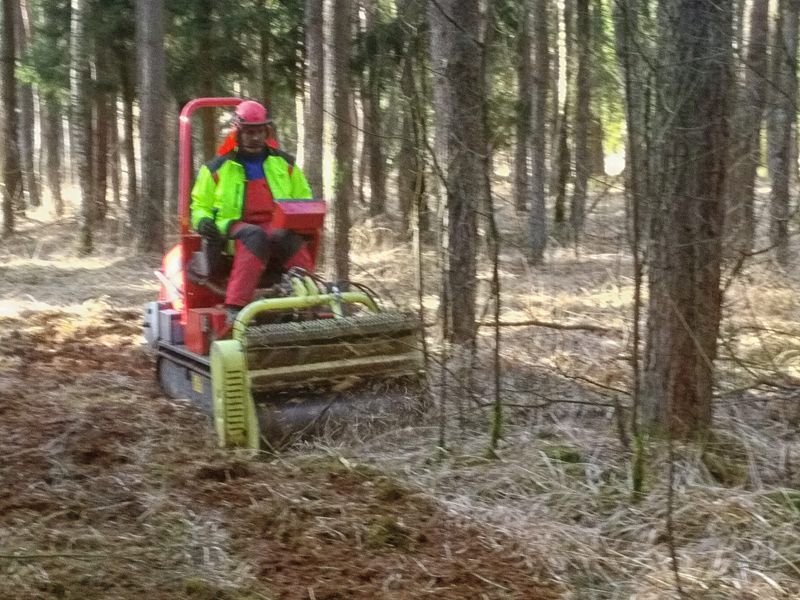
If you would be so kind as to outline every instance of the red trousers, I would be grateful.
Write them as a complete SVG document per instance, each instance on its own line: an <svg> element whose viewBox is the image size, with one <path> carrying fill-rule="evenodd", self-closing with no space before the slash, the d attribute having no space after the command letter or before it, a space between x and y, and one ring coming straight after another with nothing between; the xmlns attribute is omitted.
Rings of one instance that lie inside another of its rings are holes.
<svg viewBox="0 0 800 600"><path fill-rule="evenodd" d="M253 224L239 221L232 226L228 235L236 240L236 245L232 269L227 287L225 304L231 306L244 306L253 300L254 293L266 270L270 278L268 283L276 283L284 270L297 266L312 272L314 267L311 255L301 237L285 230L273 230L269 223Z"/></svg>
<svg viewBox="0 0 800 600"><path fill-rule="evenodd" d="M225 305L241 307L252 301L254 293L266 272L269 284L279 282L283 271L292 267L300 267L310 272L314 271L314 264L307 246L301 236L287 230L273 229L271 223L273 200L265 180L248 181L243 220L233 223L227 236L235 240L235 251L232 269L227 287Z"/></svg>

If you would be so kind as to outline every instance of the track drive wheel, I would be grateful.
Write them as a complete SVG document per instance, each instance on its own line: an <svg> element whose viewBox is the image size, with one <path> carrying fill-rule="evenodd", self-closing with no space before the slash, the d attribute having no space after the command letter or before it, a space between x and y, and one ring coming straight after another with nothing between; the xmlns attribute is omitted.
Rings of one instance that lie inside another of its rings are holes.
<svg viewBox="0 0 800 600"><path fill-rule="evenodd" d="M237 447L258 450L260 445L260 431L257 417L249 386L245 353L242 344L235 340L223 340L213 342L210 350L211 378L213 393L213 417L220 447L230 448Z"/></svg>

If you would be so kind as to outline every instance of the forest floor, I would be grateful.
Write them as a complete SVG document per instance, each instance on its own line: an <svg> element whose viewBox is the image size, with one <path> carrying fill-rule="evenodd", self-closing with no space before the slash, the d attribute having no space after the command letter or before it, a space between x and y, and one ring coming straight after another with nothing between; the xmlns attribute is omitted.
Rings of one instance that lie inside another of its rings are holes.
<svg viewBox="0 0 800 600"><path fill-rule="evenodd" d="M619 207L605 201L595 208L580 254L569 248L551 248L545 268L531 269L524 260L522 228L507 227L500 266L504 296L503 321L536 321L536 326L503 327L501 351L506 420L497 458L486 458L492 389L490 328L481 328L474 398L452 389L445 412L446 452L439 448L438 410L424 424L354 441L325 440L254 460L216 449L211 422L189 403L163 397L154 379L154 360L141 340L142 305L155 297L158 257L130 257L125 238L112 224L98 232L97 252L88 257L75 256L76 222L70 217L57 221L25 219L0 251L0 599L66 598L71 599L185 598L201 600L427 598L464 599L666 599L674 597L745 600L800 597L800 277L779 270L764 257L727 288L713 439L701 446L643 440L645 485L639 498L632 495L629 408L632 279ZM388 297L414 301L409 248L386 227L372 223L354 228L354 276ZM435 305L433 257L429 255L427 306ZM481 289L486 293L490 269L481 265ZM501 208L502 224L516 221Z"/></svg>

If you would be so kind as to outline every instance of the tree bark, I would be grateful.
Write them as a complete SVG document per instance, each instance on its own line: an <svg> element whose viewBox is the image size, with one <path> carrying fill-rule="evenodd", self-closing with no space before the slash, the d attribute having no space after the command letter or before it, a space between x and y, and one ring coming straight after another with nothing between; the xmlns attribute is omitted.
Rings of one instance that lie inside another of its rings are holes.
<svg viewBox="0 0 800 600"><path fill-rule="evenodd" d="M213 49L214 44L212 35L215 3L211 0L198 0L196 13L198 28L198 35L200 39L198 60L203 66L198 87L200 95L206 97L215 97L215 89L214 78L215 70ZM200 111L200 117L202 124L202 139L203 161L210 160L215 154L218 139L217 126L217 110L209 108ZM143 187L145 183L143 179Z"/></svg>
<svg viewBox="0 0 800 600"><path fill-rule="evenodd" d="M90 253L93 248L94 203L92 161L92 105L90 69L88 53L89 43L86 26L88 20L89 8L87 0L71 0L72 7L70 40L71 44L70 92L71 110L70 120L71 130L71 155L76 162L81 198L81 207L79 251L83 253Z"/></svg>
<svg viewBox="0 0 800 600"><path fill-rule="evenodd" d="M604 132L603 121L592 112L590 115L588 138L588 149L589 175L601 176L605 174Z"/></svg>
<svg viewBox="0 0 800 600"><path fill-rule="evenodd" d="M40 143L41 151L40 162L40 172L47 182L53 212L60 218L64 213L64 203L62 193L63 170L65 149L64 131L63 127L64 103L54 89L43 87L40 94L41 136ZM43 19L40 42L43 38L50 44L55 44L61 37L61 30L69 24L62 23L55 12L44 7L40 14ZM45 168L41 167L42 162Z"/></svg>
<svg viewBox="0 0 800 600"><path fill-rule="evenodd" d="M397 159L398 168L397 177L398 206L400 211L403 234L411 231L412 223L411 218L414 202L419 165L417 161L417 154L414 116L415 88L413 70L413 57L406 52L404 57L400 84L403 93L404 107L402 122L400 147Z"/></svg>
<svg viewBox="0 0 800 600"><path fill-rule="evenodd" d="M52 201L55 214L60 217L64 215L64 205L61 187L62 153L64 149L62 117L62 105L54 93L49 93L44 95L43 117L42 121L44 145L46 152L46 163L47 183Z"/></svg>
<svg viewBox="0 0 800 600"><path fill-rule="evenodd" d="M434 135L433 152L430 159L434 173L431 189L433 200L432 209L436 216L436 246L443 254L441 259L443 271L447 269L448 240L445 232L448 226L447 205L447 158L449 154L449 135L448 128L450 108L448 98L448 85L445 72L447 58L451 52L450 47L451 41L447 35L446 18L442 13L442 7L437 2L427 2L430 37L429 45L431 58ZM445 296L448 292L445 285L443 292ZM443 305L449 306L449 302L444 301Z"/></svg>
<svg viewBox="0 0 800 600"><path fill-rule="evenodd" d="M486 182L486 155L488 148L484 117L485 79L483 69L483 46L480 40L481 17L479 0L449 0L437 2L431 10L433 35L440 35L447 53L442 57L434 56L434 64L444 65L444 78L436 78L436 85L443 85L446 110L437 116L437 131L440 125L448 135L446 161L447 223L447 263L445 273L446 293L452 316L447 331L449 340L459 345L471 344L475 336L476 256L477 248L477 211L488 205Z"/></svg>
<svg viewBox="0 0 800 600"><path fill-rule="evenodd" d="M413 225L412 218L413 209L417 202L417 195L421 191L419 186L420 178L424 179L424 168L420 153L420 134L418 120L418 111L414 108L416 101L416 93L412 63L414 59L410 56L405 56L401 80L406 110L403 115L401 130L401 141L397 159L397 183L398 205L400 212L403 233L411 233Z"/></svg>
<svg viewBox="0 0 800 600"><path fill-rule="evenodd" d="M356 124L356 132L354 145L356 149L356 154L360 156L357 162L357 182L355 186L359 206L368 206L366 194L366 182L369 169L369 154L370 146L366 142L367 135L365 130L366 114L366 106L369 101L364 99L368 94L366 90L367 86L367 80L366 73L362 71L358 76L359 83L358 92L354 91L351 106L351 120ZM356 95L360 101L358 107L356 101Z"/></svg>
<svg viewBox="0 0 800 600"><path fill-rule="evenodd" d="M260 97L259 99L269 111L271 108L270 103L274 85L273 76L273 70L270 61L270 57L272 49L272 40L269 29L271 24L267 18L260 24L259 37L259 67Z"/></svg>
<svg viewBox="0 0 800 600"><path fill-rule="evenodd" d="M569 134L568 130L570 118L569 100L565 100L562 111L557 120L558 130L557 145L554 150L553 177L554 198L554 215L553 219L556 238L563 242L565 237L566 213L566 190L570 172L571 157L569 146Z"/></svg>
<svg viewBox="0 0 800 600"><path fill-rule="evenodd" d="M40 189L34 161L34 137L35 125L34 92L32 84L18 82L18 94L20 114L19 143L20 157L25 189L30 207L37 207L41 204ZM23 57L30 43L31 29L25 6L18 5L15 14L15 39L18 56Z"/></svg>
<svg viewBox="0 0 800 600"><path fill-rule="evenodd" d="M419 33L424 19L420 4L413 0L396 0L398 19L403 27L402 69L400 79L401 108L402 120L401 128L402 136L397 158L397 175L398 201L404 233L412 232L418 226L423 232L429 229L427 209L424 205L425 181L425 143L423 139L425 128L425 116L415 75L415 66L419 60L423 60L421 49L422 38ZM416 206L420 209L416 224L413 218Z"/></svg>
<svg viewBox="0 0 800 600"><path fill-rule="evenodd" d="M108 210L107 199L108 175L110 110L109 103L109 88L107 59L104 55L105 49L99 45L103 42L98 41L95 45L95 67L97 75L97 82L94 88L95 122L93 152L94 165L93 170L94 206L96 221L101 222L107 215Z"/></svg>
<svg viewBox="0 0 800 600"><path fill-rule="evenodd" d="M165 144L165 168L166 172L165 199L166 214L165 219L165 226L169 232L171 223L177 223L179 199L179 124L178 117L181 107L173 96L167 95L166 105Z"/></svg>
<svg viewBox="0 0 800 600"><path fill-rule="evenodd" d="M133 107L135 92L133 69L133 60L125 54L118 56L121 65L120 73L121 83L121 91L123 106L123 128L122 153L124 160L126 172L126 192L128 221L131 229L135 229L137 216L139 210L135 144L134 137L135 124Z"/></svg>
<svg viewBox="0 0 800 600"><path fill-rule="evenodd" d="M117 210L121 207L121 140L119 133L119 122L117 107L117 95L112 93L110 101L109 142L109 167L111 182L112 200L113 204Z"/></svg>
<svg viewBox="0 0 800 600"><path fill-rule="evenodd" d="M734 6L734 29L733 44L738 51L740 56L745 56L742 50L744 46L745 16L748 0L733 0ZM766 0L759 3L764 4L768 6L770 0ZM737 66L737 71L746 65L742 64ZM734 75L734 81L739 78L738 73Z"/></svg>
<svg viewBox="0 0 800 600"><path fill-rule="evenodd" d="M713 371L721 311L720 269L725 177L727 172L729 100L731 73L732 8L711 0L670 0L662 4L659 19L660 62L657 66L657 131L661 132L659 198L652 224L647 339L643 385L643 415L646 425L683 438L705 434L711 426Z"/></svg>
<svg viewBox="0 0 800 600"><path fill-rule="evenodd" d="M589 9L589 0L576 0L576 30L577 54L576 99L574 126L575 181L570 210L570 233L574 240L578 241L584 226L590 167L589 144L589 128L591 117L590 105L591 101L591 23Z"/></svg>
<svg viewBox="0 0 800 600"><path fill-rule="evenodd" d="M783 23L784 11L780 10L780 0L770 0L774 10L769 41L770 47L768 61L769 65L768 78L770 86L768 92L768 105L766 111L766 133L767 169L770 179L776 170L775 161L781 138L781 132L778 128L779 121L776 117L776 108L780 101L779 97L782 93L779 89L779 73L781 60L779 47L783 45L781 40L784 27Z"/></svg>
<svg viewBox="0 0 800 600"><path fill-rule="evenodd" d="M604 150L605 134L604 123L599 115L602 114L602 101L601 78L593 73L590 74L592 93L590 104L590 119L588 132L589 174L601 177L605 175L605 155ZM606 48L614 46L613 29L609 32L609 26L612 22L607 21L608 14L602 2L591 2L590 6L591 20L591 48L590 52L592 65L602 66L602 58ZM593 92L598 89L598 95Z"/></svg>
<svg viewBox="0 0 800 600"><path fill-rule="evenodd" d="M530 248L529 259L534 265L543 262L547 241L546 181L547 179L546 160L548 100L547 96L549 87L549 29L548 0L534 0L533 8L534 32L534 63L532 111L531 158L532 167L531 190L531 209L529 222L530 240Z"/></svg>
<svg viewBox="0 0 800 600"><path fill-rule="evenodd" d="M140 93L140 127L142 171L142 195L135 233L138 252L163 252L164 246L165 147L163 135L165 129L166 83L164 40L165 17L163 0L136 0L137 22L142 27L136 32L139 39Z"/></svg>
<svg viewBox="0 0 800 600"><path fill-rule="evenodd" d="M648 137L650 117L648 92L653 74L649 61L652 53L645 32L649 30L647 0L621 0L614 4L614 25L617 57L624 80L623 92L625 100L626 122L627 131L625 176L627 225L630 230L629 239L646 239L650 215L651 181L650 163L653 157ZM641 216L631 223L634 211Z"/></svg>
<svg viewBox="0 0 800 600"><path fill-rule="evenodd" d="M767 100L768 80L768 58L769 2L752 2L748 43L746 51L743 88L737 102L733 139L730 176L728 180L728 203L725 227L727 244L733 253L746 254L753 250L755 231L754 190L761 152L760 145L762 122Z"/></svg>
<svg viewBox="0 0 800 600"><path fill-rule="evenodd" d="M797 78L797 59L798 15L800 11L800 0L779 0L779 25L777 29L774 46L775 50L775 70L773 78L775 85L772 118L773 153L770 168L772 187L770 199L770 240L778 264L786 266L790 263L789 242L790 192L790 181L792 170L797 167L791 164L793 135L793 131L796 127L798 83Z"/></svg>
<svg viewBox="0 0 800 600"><path fill-rule="evenodd" d="M380 64L382 53L375 38L375 30L378 23L378 5L377 0L364 0L365 16L365 33L367 41L367 54L366 93L362 98L364 105L364 143L368 157L368 169L370 185L370 194L369 215L374 216L384 214L386 209L386 176L384 166L385 161L383 149L381 97L382 87Z"/></svg>
<svg viewBox="0 0 800 600"><path fill-rule="evenodd" d="M349 276L349 263L350 203L354 193L353 176L354 141L351 112L351 92L350 69L352 10L352 0L332 0L333 14L331 29L333 68L331 75L332 87L326 89L325 95L331 98L335 125L333 159L333 217L334 243L332 251L334 272L336 280L347 280Z"/></svg>
<svg viewBox="0 0 800 600"><path fill-rule="evenodd" d="M574 65L575 61L574 52L575 45L574 24L574 4L576 0L563 0L562 26L564 34L563 41L563 55L559 50L560 58L560 67L563 71L559 75L559 87L563 86L563 95L560 99L561 103L557 120L556 146L552 155L552 187L551 196L554 196L554 227L556 236L562 240L565 236L566 220L567 216L566 203L567 184L571 173L571 156L569 138L573 119L571 101L574 83Z"/></svg>
<svg viewBox="0 0 800 600"><path fill-rule="evenodd" d="M5 150L3 158L3 225L2 236L5 238L13 235L15 226L15 208L22 196L22 185L18 141L18 128L15 65L16 56L14 22L14 14L19 8L17 0L3 0L2 70L0 76L3 111L4 111L3 128Z"/></svg>
<svg viewBox="0 0 800 600"><path fill-rule="evenodd" d="M526 211L530 192L529 157L533 84L533 77L531 61L531 44L529 22L530 18L529 3L525 1L520 9L516 59L516 66L518 89L516 112L516 141L514 167L514 199L516 211Z"/></svg>
<svg viewBox="0 0 800 600"><path fill-rule="evenodd" d="M324 3L319 0L306 0L305 27L306 59L306 68L305 135L303 168L312 190L316 196L322 197L323 120L325 101L325 86L322 9Z"/></svg>

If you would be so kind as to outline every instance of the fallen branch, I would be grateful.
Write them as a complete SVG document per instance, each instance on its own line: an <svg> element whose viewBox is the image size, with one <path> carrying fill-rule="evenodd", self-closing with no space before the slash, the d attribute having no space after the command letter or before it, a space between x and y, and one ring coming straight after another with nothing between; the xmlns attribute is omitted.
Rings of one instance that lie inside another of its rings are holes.
<svg viewBox="0 0 800 600"><path fill-rule="evenodd" d="M609 385L603 384L593 379L580 375L569 374L559 369L557 373L566 379L585 382L600 389L631 397L631 391Z"/></svg>
<svg viewBox="0 0 800 600"><path fill-rule="evenodd" d="M560 330L583 330L601 333L607 333L615 330L614 329L592 324L583 323L571 324L557 323L532 319L532 320L509 322L499 322L499 327L520 327L533 326L542 327ZM492 322L478 322L479 327L488 327L496 325Z"/></svg>
<svg viewBox="0 0 800 600"><path fill-rule="evenodd" d="M631 407L619 403L603 402L584 400L560 398L552 398L545 395L529 389L518 389L502 388L501 392L509 394L526 395L534 396L542 399L542 402L535 404L530 404L507 402L503 403L504 407L527 409L544 409L559 404L569 404L608 408L619 408L628 409ZM474 401L477 406L483 408L491 407L492 401L486 402L476 399Z"/></svg>
<svg viewBox="0 0 800 600"><path fill-rule="evenodd" d="M32 560L56 558L71 558L81 560L103 560L120 558L116 555L102 554L68 553L39 553L35 554L0 554L0 560Z"/></svg>

